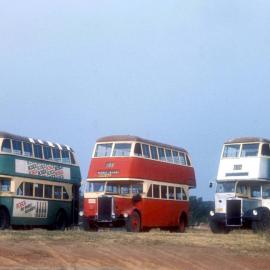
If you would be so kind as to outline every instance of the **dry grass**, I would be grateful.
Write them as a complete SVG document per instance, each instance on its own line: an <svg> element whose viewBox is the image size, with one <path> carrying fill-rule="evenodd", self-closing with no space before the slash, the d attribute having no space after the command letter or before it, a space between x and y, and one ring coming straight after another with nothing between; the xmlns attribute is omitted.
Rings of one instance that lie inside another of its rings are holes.
<svg viewBox="0 0 270 270"><path fill-rule="evenodd" d="M89 232L72 230L63 232L42 230L14 231L10 230L0 232L0 244L6 241L12 242L13 241L18 242L22 241L33 242L39 241L50 242L58 242L67 243L71 242L82 243L90 245L111 244L115 243L120 244L141 246L174 245L195 247L220 248L230 250L238 253L257 254L259 255L262 252L270 252L270 235L266 234L255 234L251 231L239 230L233 231L228 234L213 234L208 230L199 230L191 229L186 232L188 233L181 234L164 232L157 230L152 231L148 233L143 233L135 234L122 231L111 231Z"/></svg>

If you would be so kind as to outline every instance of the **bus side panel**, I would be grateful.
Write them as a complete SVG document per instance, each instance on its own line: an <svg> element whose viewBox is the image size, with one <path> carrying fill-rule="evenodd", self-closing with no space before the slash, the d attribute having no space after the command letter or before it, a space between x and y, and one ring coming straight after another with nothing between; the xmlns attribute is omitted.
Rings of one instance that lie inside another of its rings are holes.
<svg viewBox="0 0 270 270"><path fill-rule="evenodd" d="M196 185L194 168L187 166L182 166L159 161L133 157L129 157L127 158L93 158L89 169L88 176L89 179L94 178L129 178L146 179L158 181L189 185L195 187ZM113 169L111 170L106 167L108 163L113 164Z"/></svg>
<svg viewBox="0 0 270 270"><path fill-rule="evenodd" d="M152 199L146 198L148 199L143 199L143 226L148 227L171 227L176 226L178 225L178 221L180 216L183 211L187 213L188 213L188 204L190 204L186 201L174 201L166 200Z"/></svg>
<svg viewBox="0 0 270 270"><path fill-rule="evenodd" d="M12 209L11 216L11 225L24 225L39 226L43 226L50 225L54 224L56 217L57 214L60 209L63 209L67 215L68 221L68 223L70 223L71 217L71 202L65 201L48 201L48 208L46 211L46 215L47 217L42 218L24 217L24 216L23 212L20 217L13 216L13 211ZM26 199L29 201L31 200Z"/></svg>

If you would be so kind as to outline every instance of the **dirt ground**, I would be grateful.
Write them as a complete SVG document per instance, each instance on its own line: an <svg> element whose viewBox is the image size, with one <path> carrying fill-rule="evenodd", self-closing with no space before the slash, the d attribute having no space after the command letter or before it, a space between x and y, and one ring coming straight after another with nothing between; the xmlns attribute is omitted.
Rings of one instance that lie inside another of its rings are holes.
<svg viewBox="0 0 270 270"><path fill-rule="evenodd" d="M118 231L87 232L81 231L70 231L60 232L41 230L17 231L8 231L0 232L0 269L38 269L42 270L49 269L108 270L137 269L158 269L163 270L167 269L178 270L184 269L188 270L197 269L217 270L228 269L232 270L241 269L270 269L270 235L257 235L247 231L235 231L226 235L214 235L208 230L193 229L181 234L156 231L135 234Z"/></svg>

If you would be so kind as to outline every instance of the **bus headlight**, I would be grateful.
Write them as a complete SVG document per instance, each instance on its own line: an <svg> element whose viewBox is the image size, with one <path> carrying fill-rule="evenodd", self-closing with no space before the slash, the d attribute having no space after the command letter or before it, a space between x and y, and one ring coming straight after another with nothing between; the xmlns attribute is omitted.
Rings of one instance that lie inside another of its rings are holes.
<svg viewBox="0 0 270 270"><path fill-rule="evenodd" d="M214 216L215 215L214 211L210 211L210 216Z"/></svg>
<svg viewBox="0 0 270 270"><path fill-rule="evenodd" d="M124 213L123 215L125 219L126 218L128 217L128 213Z"/></svg>
<svg viewBox="0 0 270 270"><path fill-rule="evenodd" d="M258 214L258 212L255 208L252 212L254 216L257 216Z"/></svg>
<svg viewBox="0 0 270 270"><path fill-rule="evenodd" d="M83 210L82 212L81 210L79 213L79 217L80 215L82 217L84 214Z"/></svg>

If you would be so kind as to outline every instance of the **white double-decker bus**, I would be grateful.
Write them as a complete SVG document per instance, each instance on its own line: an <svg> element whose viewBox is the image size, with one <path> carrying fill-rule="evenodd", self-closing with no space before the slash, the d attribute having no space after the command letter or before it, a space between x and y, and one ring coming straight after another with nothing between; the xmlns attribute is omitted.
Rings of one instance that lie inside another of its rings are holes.
<svg viewBox="0 0 270 270"><path fill-rule="evenodd" d="M224 143L221 156L216 182L215 205L214 211L211 211L209 219L212 232L216 233L227 232L231 229L237 227L247 227L251 228L255 231L264 231L270 228L270 140L261 138L256 138L244 137L230 140Z"/></svg>

